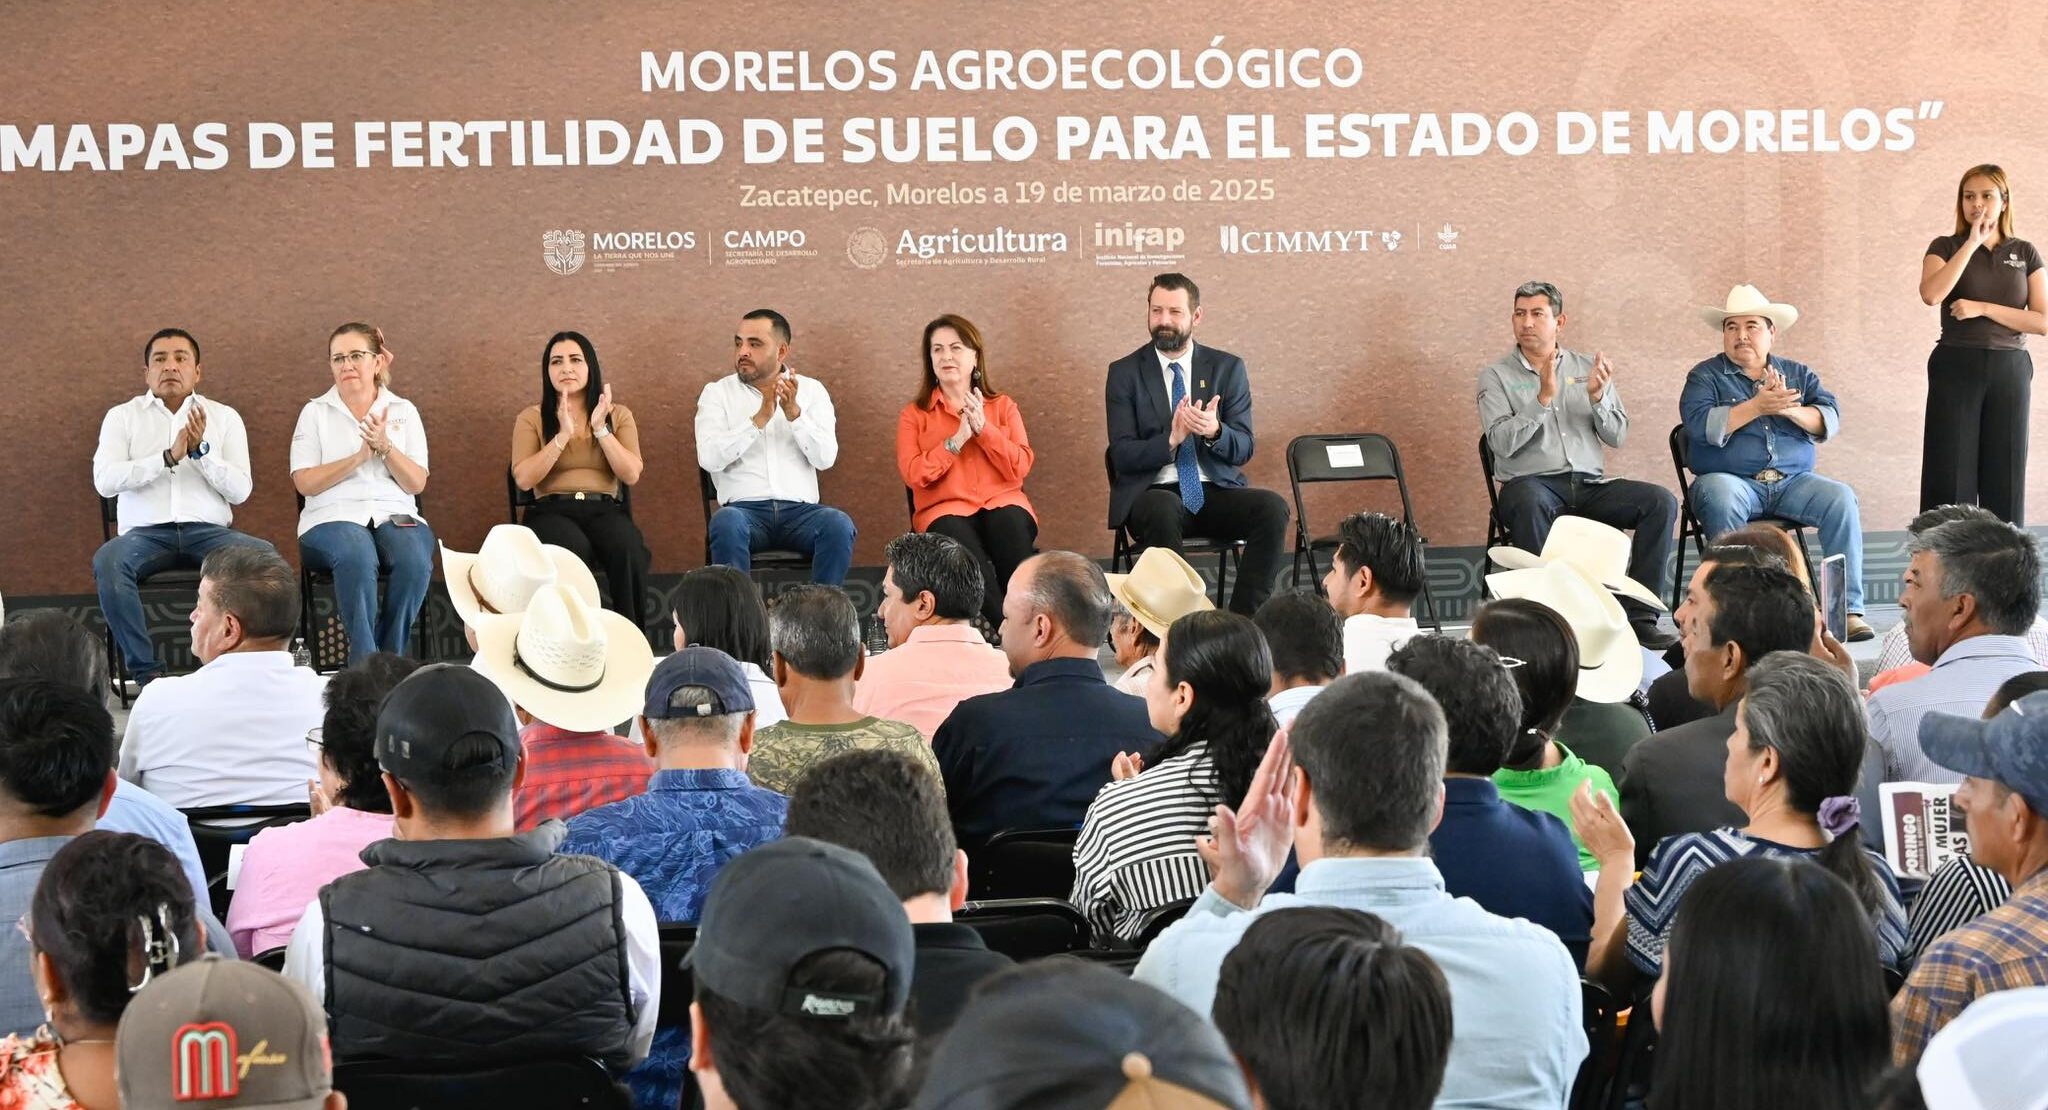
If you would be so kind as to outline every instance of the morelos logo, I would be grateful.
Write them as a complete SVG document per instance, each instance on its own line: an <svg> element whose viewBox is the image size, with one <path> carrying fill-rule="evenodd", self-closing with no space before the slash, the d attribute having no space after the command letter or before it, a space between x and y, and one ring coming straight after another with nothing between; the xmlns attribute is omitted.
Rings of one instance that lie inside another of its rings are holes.
<svg viewBox="0 0 2048 1110"><path fill-rule="evenodd" d="M558 274L565 275L574 274L583 267L586 257L584 232L577 230L552 229L543 233L543 258L549 269Z"/></svg>

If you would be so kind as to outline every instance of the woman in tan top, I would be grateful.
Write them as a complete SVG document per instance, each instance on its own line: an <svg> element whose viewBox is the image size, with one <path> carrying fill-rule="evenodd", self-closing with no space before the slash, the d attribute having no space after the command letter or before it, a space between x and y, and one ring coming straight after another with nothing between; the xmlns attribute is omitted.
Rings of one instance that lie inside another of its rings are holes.
<svg viewBox="0 0 2048 1110"><path fill-rule="evenodd" d="M623 488L639 481L643 468L634 418L626 406L614 404L591 341L576 331L562 331L551 337L542 352L541 403L524 409L514 421L511 474L515 485L536 495L523 520L545 542L565 547L606 578L607 605L645 629L647 612L644 594L650 556L640 531L622 501Z"/></svg>

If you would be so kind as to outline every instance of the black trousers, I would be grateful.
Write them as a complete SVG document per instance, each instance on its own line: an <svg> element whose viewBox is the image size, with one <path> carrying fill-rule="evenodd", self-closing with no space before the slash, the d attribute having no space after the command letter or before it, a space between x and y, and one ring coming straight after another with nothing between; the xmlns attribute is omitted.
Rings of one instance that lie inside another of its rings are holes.
<svg viewBox="0 0 2048 1110"><path fill-rule="evenodd" d="M645 595L650 555L635 521L619 502L604 500L542 499L525 510L524 522L543 542L567 548L593 570L603 572L607 607L634 621L643 631L647 628Z"/></svg>
<svg viewBox="0 0 2048 1110"><path fill-rule="evenodd" d="M1285 555L1291 511L1286 499L1272 491L1251 487L1231 488L1204 483L1204 506L1199 514L1190 514L1182 502L1177 484L1155 485L1137 495L1125 522L1138 548L1165 546L1181 554L1184 538L1189 535L1222 541L1243 540L1246 545L1229 601L1229 610L1249 616L1269 597Z"/></svg>
<svg viewBox="0 0 2048 1110"><path fill-rule="evenodd" d="M2023 525L2032 361L2026 350L1996 350L1937 345L1929 356L1920 505L1922 511L1944 504L1975 502L2013 525Z"/></svg>
<svg viewBox="0 0 2048 1110"><path fill-rule="evenodd" d="M932 520L926 530L953 539L974 554L981 564L984 583L983 615L992 627L1001 627L1002 605L1009 580L1019 565L1034 554L1037 525L1030 512L1021 507L1008 506L978 511L973 514L940 516Z"/></svg>
<svg viewBox="0 0 2048 1110"><path fill-rule="evenodd" d="M1505 483L1498 494L1499 514L1512 546L1539 553L1557 516L1565 514L1578 515L1632 533L1628 575L1660 598L1668 592L1667 578L1679 512L1677 496L1660 485L1625 479L1595 482L1580 474L1520 476Z"/></svg>

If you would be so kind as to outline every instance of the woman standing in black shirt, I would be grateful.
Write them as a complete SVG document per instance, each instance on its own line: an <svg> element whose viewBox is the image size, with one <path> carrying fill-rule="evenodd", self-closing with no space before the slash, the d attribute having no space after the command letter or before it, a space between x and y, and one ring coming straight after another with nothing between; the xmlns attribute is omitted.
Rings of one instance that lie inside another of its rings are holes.
<svg viewBox="0 0 2048 1110"><path fill-rule="evenodd" d="M1955 233L1932 240L1924 257L1920 293L1923 303L1942 306L1940 340L1929 358L1920 511L1950 503L1978 503L2014 525L2023 524L2028 423L2032 362L2024 347L2026 334L2048 335L2048 291L2044 291L2041 256L2032 244L2014 237L2009 181L1998 165L1978 165L1965 172L1958 189Z"/></svg>

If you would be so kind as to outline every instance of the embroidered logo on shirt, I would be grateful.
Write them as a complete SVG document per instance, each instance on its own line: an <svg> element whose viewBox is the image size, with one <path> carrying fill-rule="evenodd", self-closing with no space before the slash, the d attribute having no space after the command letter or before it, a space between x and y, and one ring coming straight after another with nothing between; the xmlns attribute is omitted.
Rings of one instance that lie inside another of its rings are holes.
<svg viewBox="0 0 2048 1110"><path fill-rule="evenodd" d="M2025 264L2016 251L2008 255L2008 259L2004 260L2006 265L2016 268L2024 268Z"/></svg>

